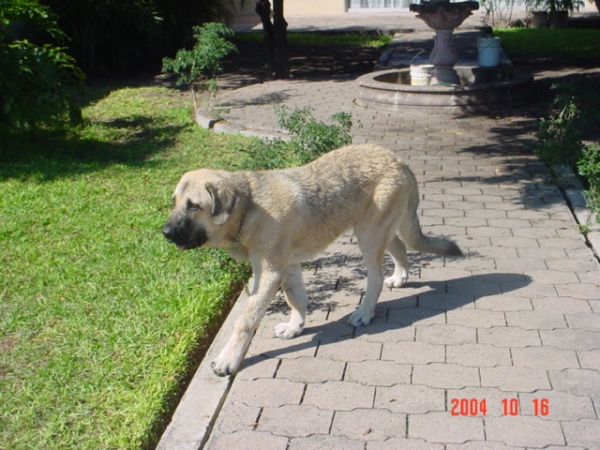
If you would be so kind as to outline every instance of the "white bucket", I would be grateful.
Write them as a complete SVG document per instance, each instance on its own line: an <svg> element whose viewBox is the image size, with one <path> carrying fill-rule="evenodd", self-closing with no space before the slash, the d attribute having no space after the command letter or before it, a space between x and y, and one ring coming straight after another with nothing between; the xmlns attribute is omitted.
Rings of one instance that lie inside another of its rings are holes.
<svg viewBox="0 0 600 450"><path fill-rule="evenodd" d="M479 66L484 67L494 67L499 65L500 45L500 37L478 37L478 62Z"/></svg>
<svg viewBox="0 0 600 450"><path fill-rule="evenodd" d="M431 80L432 74L434 67L432 64L424 64L422 65L411 65L410 67L411 85L418 86L425 86L429 85Z"/></svg>

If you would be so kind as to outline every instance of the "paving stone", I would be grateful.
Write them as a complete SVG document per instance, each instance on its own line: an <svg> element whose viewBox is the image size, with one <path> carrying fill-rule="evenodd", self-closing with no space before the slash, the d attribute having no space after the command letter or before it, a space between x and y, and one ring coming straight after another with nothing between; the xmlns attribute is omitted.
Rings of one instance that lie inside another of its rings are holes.
<svg viewBox="0 0 600 450"><path fill-rule="evenodd" d="M502 285L503 292L507 293L510 292L514 296L529 298L538 298L556 296L557 294L557 289L562 285L547 285L535 282L531 282L524 286L520 283L512 284L506 283Z"/></svg>
<svg viewBox="0 0 600 450"><path fill-rule="evenodd" d="M393 438L383 442L379 441L371 441L367 443L366 450L396 450L400 449L405 450L444 450L444 445L442 444L429 443L419 439L411 439Z"/></svg>
<svg viewBox="0 0 600 450"><path fill-rule="evenodd" d="M600 370L600 348L595 350L587 351L583 351L577 352L579 359L582 368Z"/></svg>
<svg viewBox="0 0 600 450"><path fill-rule="evenodd" d="M393 386L387 387L382 386L377 387L374 408L381 409L385 409L396 413L415 414L423 414L432 411L445 411L445 393L443 389L436 389L425 386L410 384L398 384Z"/></svg>
<svg viewBox="0 0 600 450"><path fill-rule="evenodd" d="M208 450L229 450L234 449L255 450L287 450L288 439L284 437L274 436L269 433L265 433L254 431L247 431L228 434L217 434L210 440L205 448Z"/></svg>
<svg viewBox="0 0 600 450"><path fill-rule="evenodd" d="M435 324L425 327L417 327L417 332L416 336L417 342L429 343L429 344L452 345L475 343L477 342L477 333L475 327L468 327L457 325L441 325Z"/></svg>
<svg viewBox="0 0 600 450"><path fill-rule="evenodd" d="M493 246L504 247L510 247L519 249L528 248L537 248L540 246L538 240L529 238L515 237L500 237L498 238L492 238L491 241Z"/></svg>
<svg viewBox="0 0 600 450"><path fill-rule="evenodd" d="M302 357L295 359L282 359L276 374L278 379L287 379L291 381L303 383L316 383L328 381L341 381L344 372L345 362L339 361L335 361L325 358Z"/></svg>
<svg viewBox="0 0 600 450"><path fill-rule="evenodd" d="M545 284L560 284L577 283L579 280L577 276L574 272L558 271L551 270L545 269L547 270L531 270L527 271L527 275L535 282Z"/></svg>
<svg viewBox="0 0 600 450"><path fill-rule="evenodd" d="M381 359L388 361L395 361L404 364L427 364L433 362L445 362L445 349L443 345L434 345L422 342L407 342L394 343L384 344Z"/></svg>
<svg viewBox="0 0 600 450"><path fill-rule="evenodd" d="M303 400L303 405L312 405L325 410L334 410L338 411L347 410L352 410L358 408L371 408L373 405L375 391L375 387L366 386L355 382L326 382L321 384L311 383L307 385L305 394Z"/></svg>
<svg viewBox="0 0 600 450"><path fill-rule="evenodd" d="M411 365L404 365L389 361L366 361L364 362L349 362L347 365L344 380L358 382L366 385L379 386L391 386L400 383L409 384L412 371Z"/></svg>
<svg viewBox="0 0 600 450"><path fill-rule="evenodd" d="M566 320L563 314L559 314L547 312L541 312L535 311L531 312L527 311L522 311L518 312L505 312L508 326L516 326L521 328L534 330L539 329L545 329L549 330L559 328L566 328L567 326Z"/></svg>
<svg viewBox="0 0 600 450"><path fill-rule="evenodd" d="M583 245L586 245L582 242L583 238L581 237L575 239L567 239L563 238L543 240L539 242L541 247L550 247L555 248L570 249L579 248Z"/></svg>
<svg viewBox="0 0 600 450"><path fill-rule="evenodd" d="M254 407L248 406L242 403L233 403L228 405L227 406L227 414L219 415L218 419L215 425L215 429L222 433L232 433L240 431L252 431L256 425L261 409L259 406Z"/></svg>
<svg viewBox="0 0 600 450"><path fill-rule="evenodd" d="M546 371L541 369L509 366L510 367L499 366L497 367L480 369L482 387L494 387L506 392L525 392L523 393L533 392L540 389L549 389L551 388Z"/></svg>
<svg viewBox="0 0 600 450"><path fill-rule="evenodd" d="M538 417L533 417L520 415L516 416L496 417L486 418L485 422L486 436L488 441L500 441L512 446L522 446L527 447L542 448L549 445L564 445L565 443L561 427L559 422L545 420Z"/></svg>
<svg viewBox="0 0 600 450"><path fill-rule="evenodd" d="M351 439L368 441L377 440L381 441L398 436L404 436L406 432L406 415L402 414L394 413L384 409L356 409L352 411L336 411L330 434L344 436Z"/></svg>
<svg viewBox="0 0 600 450"><path fill-rule="evenodd" d="M351 339L348 339L330 344L324 344L320 345L317 354L318 358L328 358L336 361L357 361L376 360L380 359L382 344L374 342L369 342L365 340Z"/></svg>
<svg viewBox="0 0 600 450"><path fill-rule="evenodd" d="M418 438L425 439L429 442L448 443L460 443L471 440L482 441L485 439L483 422L483 418L463 417L454 417L445 412L433 412L422 415L412 414L408 416L408 436L411 438Z"/></svg>
<svg viewBox="0 0 600 450"><path fill-rule="evenodd" d="M571 392L576 395L600 395L600 374L598 371L586 369L567 369L562 371L548 371L548 374L554 389L561 391Z"/></svg>
<svg viewBox="0 0 600 450"><path fill-rule="evenodd" d="M295 383L288 380L280 379L258 379L254 380L240 380L235 383L228 397L236 403L243 403L249 406L268 406L275 407L282 406L286 404L299 404L304 390L304 384L300 383Z"/></svg>
<svg viewBox="0 0 600 450"><path fill-rule="evenodd" d="M241 369L236 376L238 379L250 380L260 378L273 378L281 360L275 359L267 359L261 356L246 358L244 361Z"/></svg>
<svg viewBox="0 0 600 450"><path fill-rule="evenodd" d="M462 303L473 305L474 297L478 297L490 295L497 295L502 293L501 284L497 282L487 281L481 281L475 274L472 279L448 280L447 285L447 289L448 295L452 294L459 299L462 299Z"/></svg>
<svg viewBox="0 0 600 450"><path fill-rule="evenodd" d="M584 299L595 300L600 298L600 287L595 284L588 284L580 283L578 284L562 285L556 286L557 291L559 296L568 297L576 299Z"/></svg>
<svg viewBox="0 0 600 450"><path fill-rule="evenodd" d="M536 409L534 402L537 401L537 412L539 417L544 419L558 421L574 421L582 419L597 419L592 400L589 396L581 396L566 392L554 391L537 391L536 393L530 394L519 394L522 415L535 415ZM543 416L540 404L541 400L547 400L548 410L549 412L547 416Z"/></svg>
<svg viewBox="0 0 600 450"><path fill-rule="evenodd" d="M511 365L511 355L508 348L499 348L492 345L480 344L465 344L463 345L448 345L446 351L446 362L460 365L478 367L493 367L499 365Z"/></svg>
<svg viewBox="0 0 600 450"><path fill-rule="evenodd" d="M549 297L547 298L539 298L531 299L534 309L535 310L544 312L575 315L574 314L591 312L591 308L587 300L579 300L566 297ZM587 314L582 315L586 317L594 317Z"/></svg>
<svg viewBox="0 0 600 450"><path fill-rule="evenodd" d="M500 257L495 258L496 268L499 270L513 270L524 271L534 269L538 269L542 270L546 268L545 260L538 258L516 258L510 257L506 258Z"/></svg>
<svg viewBox="0 0 600 450"><path fill-rule="evenodd" d="M304 405L285 405L277 408L265 408L263 409L257 429L261 431L267 431L275 435L290 437L307 437L314 434L328 434L332 422L334 411L322 410L312 406Z"/></svg>
<svg viewBox="0 0 600 450"><path fill-rule="evenodd" d="M588 259L590 260L576 259L566 259L556 259L548 261L548 267L550 270L565 271L579 273L585 272L592 271L596 272L600 270L599 264L596 260Z"/></svg>
<svg viewBox="0 0 600 450"><path fill-rule="evenodd" d="M448 364L434 363L427 365L414 365L412 383L437 388L452 388L457 389L465 387L480 386L479 373L478 369L474 367L467 367L455 364Z"/></svg>
<svg viewBox="0 0 600 450"><path fill-rule="evenodd" d="M485 310L498 311L502 312L507 311L529 311L533 309L532 303L530 299L521 297L513 297L504 293L503 295L497 295L487 296L476 299L475 303L476 309Z"/></svg>
<svg viewBox="0 0 600 450"><path fill-rule="evenodd" d="M532 227L532 225L530 221L526 219L506 218L495 218L493 221L493 225L496 227L513 229Z"/></svg>
<svg viewBox="0 0 600 450"><path fill-rule="evenodd" d="M574 445L578 445L590 450L596 450L600 449L600 441L598 438L600 435L600 420L587 419L574 422L564 422L563 427L568 446Z"/></svg>
<svg viewBox="0 0 600 450"><path fill-rule="evenodd" d="M514 366L526 367L544 369L560 370L570 368L579 368L579 363L575 351L561 349L553 347L539 347L513 348L512 351L513 362Z"/></svg>
<svg viewBox="0 0 600 450"><path fill-rule="evenodd" d="M310 356L314 356L320 341L314 340L312 336L308 335L301 335L291 340L277 338L261 339L253 341L248 352L248 357L256 356L260 355L269 358L293 358Z"/></svg>
<svg viewBox="0 0 600 450"><path fill-rule="evenodd" d="M291 438L288 450L329 450L333 449L356 450L364 450L364 442L357 440L351 440L341 436L319 435L315 435L305 438Z"/></svg>
<svg viewBox="0 0 600 450"><path fill-rule="evenodd" d="M490 328L477 330L478 342L482 344L489 344L498 347L508 347L513 348L518 347L541 346L541 341L537 330L526 330L519 327L494 327Z"/></svg>
<svg viewBox="0 0 600 450"><path fill-rule="evenodd" d="M373 323L366 327L357 328L355 332L355 340L364 340L369 342L382 343L389 343L405 341L415 341L416 328L413 326L404 326L395 322L388 322L386 323ZM389 319L389 312L388 314L388 321Z"/></svg>
<svg viewBox="0 0 600 450"><path fill-rule="evenodd" d="M421 307L409 307L405 308L393 308L388 310L388 323L395 323L406 326L412 325L415 326L425 326L433 324L445 324L445 315L443 311L444 310Z"/></svg>
<svg viewBox="0 0 600 450"><path fill-rule="evenodd" d="M558 248L519 248L516 250L519 258L523 258L534 261L534 260L545 261L547 265L547 261L563 261L567 259L565 250ZM532 266L533 269L538 267Z"/></svg>
<svg viewBox="0 0 600 450"><path fill-rule="evenodd" d="M522 447L509 446L503 443L497 442L468 442L460 444L449 444L446 446L446 450L526 450Z"/></svg>
<svg viewBox="0 0 600 450"><path fill-rule="evenodd" d="M506 326L506 321L505 316L503 312L480 310L475 309L471 310L464 309L462 310L453 310L447 312L447 320L448 324L452 324L479 328L483 327Z"/></svg>
<svg viewBox="0 0 600 450"><path fill-rule="evenodd" d="M577 329L556 329L554 330L541 330L540 333L543 345L555 347L570 350L592 350L600 348L600 332L594 332Z"/></svg>

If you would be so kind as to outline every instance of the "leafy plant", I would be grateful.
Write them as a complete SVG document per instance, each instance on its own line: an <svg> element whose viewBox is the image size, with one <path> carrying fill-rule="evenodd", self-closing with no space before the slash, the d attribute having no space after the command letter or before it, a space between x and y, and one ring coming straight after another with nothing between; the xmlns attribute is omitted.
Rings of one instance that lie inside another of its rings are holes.
<svg viewBox="0 0 600 450"><path fill-rule="evenodd" d="M581 139L581 129L578 121L582 115L578 98L579 94L574 85L567 83L559 83L552 86L558 92L552 104L552 108L557 112L546 119L540 119L539 128L537 135L538 143L534 150L546 164L551 167L557 165L567 165L573 168L581 157L583 145Z"/></svg>
<svg viewBox="0 0 600 450"><path fill-rule="evenodd" d="M64 48L48 43L36 44L25 38L25 34L41 35L43 39L57 40L65 38L50 10L34 1L2 0L0 5L0 121L19 126L61 122L68 115L72 123L81 120L80 111L74 100L71 90L73 85L82 83L83 75L73 59L66 53Z"/></svg>
<svg viewBox="0 0 600 450"><path fill-rule="evenodd" d="M162 72L172 71L180 75L176 85L190 83L195 108L197 104L194 84L203 78L207 80L206 87L211 93L211 101L213 100L218 88L217 83L217 76L222 70L222 59L230 53L238 51L236 46L225 38L233 36L234 32L223 24L211 22L198 27L193 27L196 43L191 50L180 49L174 58L164 58Z"/></svg>
<svg viewBox="0 0 600 450"><path fill-rule="evenodd" d="M352 123L350 113L336 113L330 119L334 124L327 124L316 120L312 115L310 108L296 109L290 112L286 107L279 107L277 110L280 126L291 134L291 138L288 142L280 139L269 141L259 141L240 151L248 157L248 162L245 158L238 163L238 168L246 168L253 170L276 169L307 164L327 152L351 143L352 139L350 133Z"/></svg>
<svg viewBox="0 0 600 450"><path fill-rule="evenodd" d="M584 177L589 188L585 192L588 207L596 214L596 221L600 223L600 143L595 143L595 144L585 147L582 152L582 156L577 165L578 173Z"/></svg>
<svg viewBox="0 0 600 450"><path fill-rule="evenodd" d="M315 119L312 115L311 108L296 109L291 112L284 106L277 108L279 119L279 126L293 134L292 145L296 147L295 152L301 164L305 164L332 150L351 143L351 137L349 133L352 125L351 119L351 115L347 113L337 113L331 116L330 120L338 124L328 125Z"/></svg>

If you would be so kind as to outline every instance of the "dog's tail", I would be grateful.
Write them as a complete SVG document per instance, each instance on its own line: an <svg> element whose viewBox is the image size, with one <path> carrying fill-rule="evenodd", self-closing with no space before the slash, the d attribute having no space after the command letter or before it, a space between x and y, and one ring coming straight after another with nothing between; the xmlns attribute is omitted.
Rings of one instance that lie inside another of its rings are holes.
<svg viewBox="0 0 600 450"><path fill-rule="evenodd" d="M462 251L456 243L450 240L438 237L423 235L416 211L412 214L410 214L402 221L399 232L399 236L410 249L425 253L430 253L449 256L463 256Z"/></svg>

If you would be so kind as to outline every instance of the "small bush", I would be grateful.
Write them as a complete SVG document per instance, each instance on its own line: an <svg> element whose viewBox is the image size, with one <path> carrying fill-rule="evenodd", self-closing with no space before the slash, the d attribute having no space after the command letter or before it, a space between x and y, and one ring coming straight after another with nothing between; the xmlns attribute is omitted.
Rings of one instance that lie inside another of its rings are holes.
<svg viewBox="0 0 600 450"><path fill-rule="evenodd" d="M288 142L279 139L271 141L258 141L253 145L240 150L247 157L237 163L235 167L251 170L262 170L279 169L307 164L322 155L337 148L350 144L352 140L350 133L352 123L350 113L336 113L330 119L334 124L327 124L316 120L313 116L310 108L295 109L290 112L286 107L278 107L277 111L279 118L279 123L282 128L290 133L292 137Z"/></svg>
<svg viewBox="0 0 600 450"><path fill-rule="evenodd" d="M559 83L551 87L558 91L551 108L556 112L547 119L540 119L538 135L538 143L534 150L548 166L564 165L574 167L581 156L582 148L581 123L582 113L581 108L580 93L572 84L564 83Z"/></svg>
<svg viewBox="0 0 600 450"><path fill-rule="evenodd" d="M80 121L81 115L72 95L72 87L82 82L83 76L74 59L65 53L65 49L48 43L36 44L19 35L25 34L24 30L51 40L64 38L50 10L34 1L22 1L8 0L1 3L0 12L0 121L18 126L25 126L46 123L56 123L69 119L71 123Z"/></svg>
<svg viewBox="0 0 600 450"><path fill-rule="evenodd" d="M237 52L237 47L226 39L232 37L234 32L223 24L210 22L198 27L193 27L196 43L191 50L182 49L177 52L175 58L164 58L162 72L172 71L180 76L176 84L189 83L196 103L194 91L194 83L202 79L206 80L206 88L211 92L212 96L216 95L217 87L217 76L222 70L222 59L232 52Z"/></svg>
<svg viewBox="0 0 600 450"><path fill-rule="evenodd" d="M600 223L600 143L596 143L583 149L582 156L577 165L578 173L585 178L588 188L585 192L585 194L588 206L596 215L596 220Z"/></svg>

